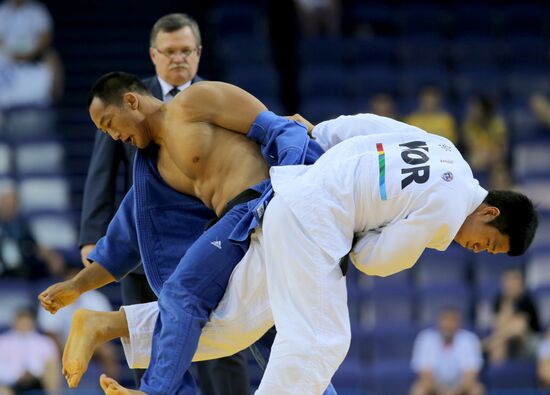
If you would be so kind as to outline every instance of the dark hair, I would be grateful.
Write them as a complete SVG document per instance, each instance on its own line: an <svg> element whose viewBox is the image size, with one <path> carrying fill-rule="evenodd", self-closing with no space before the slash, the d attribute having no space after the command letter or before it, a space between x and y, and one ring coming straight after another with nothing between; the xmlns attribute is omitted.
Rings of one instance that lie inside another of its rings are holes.
<svg viewBox="0 0 550 395"><path fill-rule="evenodd" d="M532 201L526 196L518 192L498 190L491 190L483 202L491 206L497 207L500 211L500 215L488 224L496 228L502 234L509 236L510 244L508 255L513 256L521 255L525 252L532 242L538 225L538 216Z"/></svg>
<svg viewBox="0 0 550 395"><path fill-rule="evenodd" d="M495 104L489 97L485 96L480 96L476 98L481 108L483 115L484 118L488 119L492 118L495 114Z"/></svg>
<svg viewBox="0 0 550 395"><path fill-rule="evenodd" d="M179 13L172 13L164 16L157 20L151 31L150 38L150 46L155 47L156 38L159 32L165 32L170 33L181 29L185 27L189 27L193 33L195 38L197 47L201 45L201 37L199 28L197 22L192 18L185 14Z"/></svg>
<svg viewBox="0 0 550 395"><path fill-rule="evenodd" d="M481 113L479 121L482 126L488 128L490 124L494 119L496 115L496 103L492 99L487 96L478 96L473 98L473 102L480 106Z"/></svg>
<svg viewBox="0 0 550 395"><path fill-rule="evenodd" d="M447 314L455 314L461 317L461 319L463 315L463 311L458 304L448 303L439 306L438 311L438 315Z"/></svg>
<svg viewBox="0 0 550 395"><path fill-rule="evenodd" d="M18 308L15 312L15 319L17 320L23 317L29 317L33 319L34 320L36 320L36 310L31 306L26 306L26 305Z"/></svg>
<svg viewBox="0 0 550 395"><path fill-rule="evenodd" d="M134 75L122 72L111 72L100 77L93 85L90 91L88 99L88 108L89 108L94 98L98 98L106 104L112 104L119 105L122 103L123 95L128 92L132 92L149 95L150 93L140 79Z"/></svg>

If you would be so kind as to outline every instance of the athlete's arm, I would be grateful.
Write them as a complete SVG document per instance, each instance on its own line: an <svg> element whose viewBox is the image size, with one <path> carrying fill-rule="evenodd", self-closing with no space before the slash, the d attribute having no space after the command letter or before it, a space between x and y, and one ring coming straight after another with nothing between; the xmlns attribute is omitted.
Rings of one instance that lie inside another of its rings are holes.
<svg viewBox="0 0 550 395"><path fill-rule="evenodd" d="M84 293L90 290L96 289L115 281L115 278L97 262L93 263L81 270L76 276L69 280L54 284L41 293L38 298L44 308L51 313L54 314L61 308L71 304L79 298Z"/></svg>
<svg viewBox="0 0 550 395"><path fill-rule="evenodd" d="M448 198L448 194L433 194L426 198L425 204L406 218L397 221L382 228L380 232L368 232L356 241L350 253L350 258L352 262L359 270L368 275L373 275L385 277L409 268L413 266L429 243L434 240L443 239L450 243L454 236L454 229L458 230L453 222L454 218L451 213L453 209L454 200Z"/></svg>
<svg viewBox="0 0 550 395"><path fill-rule="evenodd" d="M61 308L71 304L79 298L82 293L101 287L123 277L139 265L140 259L136 229L133 216L134 188L132 187L128 192L110 223L106 235L99 240L95 248L87 257L94 262L81 271L72 279L52 285L39 295L39 300L44 308L53 314Z"/></svg>
<svg viewBox="0 0 550 395"><path fill-rule="evenodd" d="M366 136L376 134L401 133L427 133L416 127L388 118L372 114L358 114L356 115L344 115L332 120L325 121L320 123L313 128L312 135L318 144L326 151L333 146L349 138L360 136Z"/></svg>
<svg viewBox="0 0 550 395"><path fill-rule="evenodd" d="M178 95L174 100L181 108L181 110L187 120L191 122L205 122L213 124L235 132L246 134L256 118L260 113L267 110L266 106L251 94L233 85L221 82L206 81L202 81L192 85Z"/></svg>

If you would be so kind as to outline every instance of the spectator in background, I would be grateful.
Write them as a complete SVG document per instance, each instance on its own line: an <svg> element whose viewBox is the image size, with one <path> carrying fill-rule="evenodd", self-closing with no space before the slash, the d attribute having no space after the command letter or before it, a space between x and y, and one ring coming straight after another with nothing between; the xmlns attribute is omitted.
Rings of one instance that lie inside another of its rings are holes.
<svg viewBox="0 0 550 395"><path fill-rule="evenodd" d="M370 98L369 105L369 112L374 114L399 120L399 117L397 113L394 98L390 94L386 93L377 93Z"/></svg>
<svg viewBox="0 0 550 395"><path fill-rule="evenodd" d="M479 380L478 375L483 363L479 339L476 334L461 328L461 312L453 307L445 307L439 312L437 328L428 328L419 333L414 343L411 365L418 376L411 389L410 395L483 395L485 391Z"/></svg>
<svg viewBox="0 0 550 395"><path fill-rule="evenodd" d="M531 96L529 103L531 110L535 116L538 121L543 124L546 129L550 129L550 100L543 94L538 93Z"/></svg>
<svg viewBox="0 0 550 395"><path fill-rule="evenodd" d="M49 104L51 100L60 98L62 90L62 67L59 58L51 46L53 35L52 19L46 7L38 2L30 0L5 0L0 6L0 69L3 73L3 83L0 92L0 108L18 105L39 104Z"/></svg>
<svg viewBox="0 0 550 395"><path fill-rule="evenodd" d="M537 352L537 374L539 382L541 387L546 389L550 389L550 328L548 328L544 338L539 345Z"/></svg>
<svg viewBox="0 0 550 395"><path fill-rule="evenodd" d="M0 336L0 394L22 394L27 391L44 389L48 394L52 394L60 389L60 358L54 341L48 337L37 332L35 318L33 311L29 309L23 309L17 312L11 330Z"/></svg>
<svg viewBox="0 0 550 395"><path fill-rule="evenodd" d="M539 318L534 302L525 289L524 277L521 269L508 269L501 277L501 290L494 301L493 312L494 316L492 332L483 342L485 350L488 354L489 362L497 364L509 359L533 357L537 335L540 330Z"/></svg>
<svg viewBox="0 0 550 395"><path fill-rule="evenodd" d="M496 112L494 103L488 98L484 97L476 97L470 101L466 118L463 125L464 142L467 153L467 159L474 173L481 173L489 176L489 183L491 187L497 189L509 187L509 185L498 185L500 179L506 179L510 176L501 177L500 173L508 174L507 161L508 139L507 129L503 118L499 116Z"/></svg>
<svg viewBox="0 0 550 395"><path fill-rule="evenodd" d="M28 223L20 214L18 196L13 186L5 184L0 191L0 276L13 276L32 279L50 276L58 276L62 273L64 266L63 258L54 251L38 245L33 236Z"/></svg>
<svg viewBox="0 0 550 395"><path fill-rule="evenodd" d="M93 290L84 294L74 303L62 309L53 315L42 309L38 309L38 327L45 333L51 336L56 342L60 350L62 351L69 335L72 319L76 310L81 309L85 309L105 312L114 310L106 296L99 291ZM119 378L120 368L114 344L108 342L103 344L97 348L94 356L101 366L103 372L108 375ZM80 267L68 267L65 274L65 279L67 280L75 276L80 271Z"/></svg>
<svg viewBox="0 0 550 395"><path fill-rule="evenodd" d="M440 88L436 86L426 86L420 90L418 98L419 102L418 109L414 112L405 118L405 122L418 127L431 133L440 135L448 139L456 145L458 141L458 137L456 131L456 123L452 115L443 108L442 97L442 93Z"/></svg>
<svg viewBox="0 0 550 395"><path fill-rule="evenodd" d="M304 36L309 37L314 37L322 35L326 35L332 37L338 36L341 32L340 19L340 13L341 7L340 0L294 0L299 14Z"/></svg>
<svg viewBox="0 0 550 395"><path fill-rule="evenodd" d="M85 183L80 233L81 258L84 265L89 264L86 258L97 242L104 235L117 207L116 184L118 168L123 165L126 171L124 194L132 184L132 167L136 149L132 146L112 139L105 133L97 131L90 165ZM186 14L170 14L160 18L153 26L150 36L150 58L155 67L155 75L142 81L156 99L169 101L180 91L201 80L197 75L202 49L199 25ZM234 356L198 363L197 368L201 390L204 395L222 395L228 393L249 394L249 380L246 368L247 360L242 352ZM151 302L157 299L150 287L141 265L121 281L123 305ZM136 370L136 382L138 386L144 371ZM202 204L190 202L189 211L196 204L202 208Z"/></svg>

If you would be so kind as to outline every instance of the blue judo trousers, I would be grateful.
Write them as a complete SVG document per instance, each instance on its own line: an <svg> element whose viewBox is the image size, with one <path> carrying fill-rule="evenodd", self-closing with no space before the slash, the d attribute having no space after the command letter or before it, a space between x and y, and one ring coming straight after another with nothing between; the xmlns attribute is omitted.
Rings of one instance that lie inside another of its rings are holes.
<svg viewBox="0 0 550 395"><path fill-rule="evenodd" d="M162 180L157 168L158 146L152 146L137 152L134 167L134 184L123 200L104 237L99 241L88 257L99 263L118 280L133 270L142 261L150 285L159 298L159 314L154 333L150 366L142 380L140 390L150 395L182 394L189 395L197 393L196 385L188 369L197 346L202 328L223 296L233 269L244 256L248 247L250 233L259 226L266 207L273 195L269 178L252 187L258 197L234 206L208 230L204 231L205 224L215 218L215 214L195 198L175 191ZM321 147L309 138L303 125L266 111L257 117L247 136L258 143L269 166L280 165L311 164L323 153ZM273 337L266 336L258 342L266 342L252 351L264 369ZM324 394L337 394L331 384Z"/></svg>

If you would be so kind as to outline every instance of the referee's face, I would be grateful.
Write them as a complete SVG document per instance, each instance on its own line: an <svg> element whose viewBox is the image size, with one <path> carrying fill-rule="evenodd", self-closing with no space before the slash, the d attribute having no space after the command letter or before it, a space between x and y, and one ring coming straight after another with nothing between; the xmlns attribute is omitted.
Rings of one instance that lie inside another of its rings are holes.
<svg viewBox="0 0 550 395"><path fill-rule="evenodd" d="M155 45L150 48L150 57L155 66L156 74L165 81L174 86L179 86L193 79L196 75L198 69L202 47L198 43L190 27L187 26L172 32L159 32L155 39Z"/></svg>

